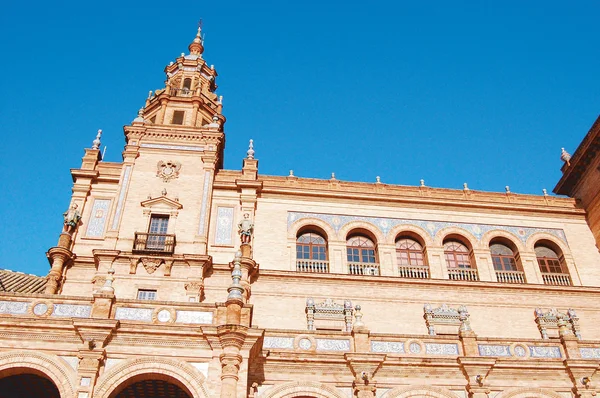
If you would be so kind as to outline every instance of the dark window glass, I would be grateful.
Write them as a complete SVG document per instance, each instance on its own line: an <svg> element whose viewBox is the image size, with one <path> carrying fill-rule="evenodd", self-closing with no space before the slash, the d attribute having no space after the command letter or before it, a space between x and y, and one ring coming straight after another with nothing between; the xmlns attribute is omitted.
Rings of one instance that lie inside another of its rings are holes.
<svg viewBox="0 0 600 398"><path fill-rule="evenodd" d="M546 273L564 273L564 271L559 257L557 253L553 250L545 246L536 246L535 251L537 259L541 272Z"/></svg>
<svg viewBox="0 0 600 398"><path fill-rule="evenodd" d="M156 296L157 290L139 289L137 295L137 299L140 300L156 300Z"/></svg>
<svg viewBox="0 0 600 398"><path fill-rule="evenodd" d="M172 124L182 125L183 124L185 112L183 111L174 111L173 114L172 120Z"/></svg>
<svg viewBox="0 0 600 398"><path fill-rule="evenodd" d="M509 247L498 243L490 244L490 248L494 269L500 271L516 271L517 269L514 253Z"/></svg>
<svg viewBox="0 0 600 398"><path fill-rule="evenodd" d="M444 245L444 252L447 265L450 268L471 268L471 263L470 259L469 250L466 246L461 243L457 241L447 241Z"/></svg>
<svg viewBox="0 0 600 398"><path fill-rule="evenodd" d="M412 239L408 238L401 238L396 241L396 252L398 264L401 266L421 266L425 265L424 260L423 248L418 242Z"/></svg>
<svg viewBox="0 0 600 398"><path fill-rule="evenodd" d="M311 233L305 233L298 237L297 240L296 250L297 252L297 259L319 260L326 261L327 259L326 240L321 236L315 233L309 232Z"/></svg>
<svg viewBox="0 0 600 398"><path fill-rule="evenodd" d="M347 258L348 262L373 263L377 263L375 248L375 244L369 238L359 235L357 235L352 237L347 240Z"/></svg>

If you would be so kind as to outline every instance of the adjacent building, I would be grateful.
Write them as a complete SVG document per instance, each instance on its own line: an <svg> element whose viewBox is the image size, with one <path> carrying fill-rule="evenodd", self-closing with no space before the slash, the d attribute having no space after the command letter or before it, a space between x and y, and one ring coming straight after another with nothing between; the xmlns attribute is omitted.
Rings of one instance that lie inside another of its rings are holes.
<svg viewBox="0 0 600 398"><path fill-rule="evenodd" d="M459 398L592 397L598 392L600 357L600 255L595 244L598 238L598 162L587 155L598 142L598 121L584 149L574 155L555 191L582 198L583 207L572 198L515 194L433 188L344 181L262 175L251 141L240 170L223 169L224 125L223 104L216 92L217 70L203 59L203 43L199 31L185 54L167 66L165 87L152 93L132 123L124 127L125 143L122 162L101 161L101 131L83 156L81 167L73 170L73 193L57 245L47 250L51 268L44 281L21 275L30 288L0 290L0 397L35 396L58 398L190 397L199 398L399 398L418 397Z"/></svg>

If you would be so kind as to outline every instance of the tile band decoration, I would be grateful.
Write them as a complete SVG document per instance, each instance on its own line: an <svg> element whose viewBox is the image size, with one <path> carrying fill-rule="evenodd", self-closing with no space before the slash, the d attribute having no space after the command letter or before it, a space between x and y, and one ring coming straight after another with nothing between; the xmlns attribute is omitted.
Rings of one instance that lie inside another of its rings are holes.
<svg viewBox="0 0 600 398"><path fill-rule="evenodd" d="M233 219L234 210L232 207L217 207L217 222L216 231L215 244L222 245L232 245Z"/></svg>
<svg viewBox="0 0 600 398"><path fill-rule="evenodd" d="M109 199L95 199L92 208L91 212L89 216L89 221L88 226L86 232L86 237L101 237L104 235L104 231L107 217L109 211L111 200Z"/></svg>
<svg viewBox="0 0 600 398"><path fill-rule="evenodd" d="M489 357L508 357L512 356L510 350L510 346L506 345L478 345L479 355Z"/></svg>
<svg viewBox="0 0 600 398"><path fill-rule="evenodd" d="M208 193L210 181L210 177L211 175L209 171L206 171L204 177L203 191L202 198L201 207L200 220L198 232L200 236L204 235L206 215L207 209Z"/></svg>
<svg viewBox="0 0 600 398"><path fill-rule="evenodd" d="M584 359L600 359L600 347L591 347L587 348L580 348L581 357Z"/></svg>
<svg viewBox="0 0 600 398"><path fill-rule="evenodd" d="M84 305L62 304L54 304L53 310L51 314L52 317L62 317L85 318L89 318L91 314L92 305Z"/></svg>
<svg viewBox="0 0 600 398"><path fill-rule="evenodd" d="M125 194L127 190L130 176L131 172L131 167L129 164L125 169L123 180L121 187L117 204L117 208L114 216L111 228L115 231L118 227L123 206Z"/></svg>
<svg viewBox="0 0 600 398"><path fill-rule="evenodd" d="M0 313L5 314L16 314L14 315L22 314L26 314L29 303L27 302L18 302L4 301L0 301Z"/></svg>
<svg viewBox="0 0 600 398"><path fill-rule="evenodd" d="M294 338L288 337L265 337L263 343L263 348L278 349L294 349Z"/></svg>
<svg viewBox="0 0 600 398"><path fill-rule="evenodd" d="M394 341L371 341L371 352L384 353L405 353L404 346L404 342Z"/></svg>
<svg viewBox="0 0 600 398"><path fill-rule="evenodd" d="M450 222L388 218L380 217L375 217L353 216L329 214L296 212L288 212L288 230L293 223L304 218L309 218L318 219L326 223L338 232L347 224L354 221L362 221L367 222L373 225L377 228L385 235L391 230L398 225L412 225L417 226L427 231L432 238L442 229L448 227L459 227L469 232L479 239L487 232L494 230L500 230L508 232L519 238L524 244L530 236L538 232L544 232L552 235L566 243L567 243L563 229L536 228L508 226Z"/></svg>
<svg viewBox="0 0 600 398"><path fill-rule="evenodd" d="M316 351L337 351L350 352L350 340L326 339L316 339Z"/></svg>

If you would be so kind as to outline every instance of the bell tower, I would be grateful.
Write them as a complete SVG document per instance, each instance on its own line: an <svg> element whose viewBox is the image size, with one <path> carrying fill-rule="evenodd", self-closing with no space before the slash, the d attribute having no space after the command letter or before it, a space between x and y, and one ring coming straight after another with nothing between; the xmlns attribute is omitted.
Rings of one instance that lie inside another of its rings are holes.
<svg viewBox="0 0 600 398"><path fill-rule="evenodd" d="M58 249L49 251L55 283L50 290L67 294L80 294L90 290L89 280L104 280L111 271L120 282L115 284L115 293L124 297L136 297L136 292L143 295L150 291L158 291L157 299L166 299L160 292L172 291L169 299L200 299L204 272L213 265L207 250L215 173L222 168L225 139L223 128L226 120L222 113L222 98L216 94L217 71L203 59L204 44L200 27L187 52L165 67L166 79L164 88L150 92L145 104L130 125L124 126L125 144L122 162L102 162L98 144L87 150L81 168L72 170L74 185L71 206L81 217L68 230L69 241ZM169 282L182 288L176 291L165 287Z"/></svg>

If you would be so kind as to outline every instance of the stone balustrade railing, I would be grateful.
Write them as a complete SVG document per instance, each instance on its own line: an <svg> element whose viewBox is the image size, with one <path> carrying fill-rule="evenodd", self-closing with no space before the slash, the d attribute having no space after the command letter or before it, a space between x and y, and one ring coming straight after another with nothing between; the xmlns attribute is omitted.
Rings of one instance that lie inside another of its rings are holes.
<svg viewBox="0 0 600 398"><path fill-rule="evenodd" d="M525 283L525 279L524 272L520 271L504 271L496 270L495 273L496 273L497 281L501 283L515 283L520 284Z"/></svg>
<svg viewBox="0 0 600 398"><path fill-rule="evenodd" d="M403 278L420 279L428 279L430 276L429 271L429 267L425 266L399 266L399 276Z"/></svg>
<svg viewBox="0 0 600 398"><path fill-rule="evenodd" d="M479 281L478 273L476 269L466 268L448 268L448 273L450 281L451 280L466 281Z"/></svg>
<svg viewBox="0 0 600 398"><path fill-rule="evenodd" d="M348 262L348 273L354 275L358 275L379 276L380 274L380 265L376 263L366 263Z"/></svg>
<svg viewBox="0 0 600 398"><path fill-rule="evenodd" d="M321 273L329 273L329 262L321 260L312 260L298 259L296 262L296 269L298 272Z"/></svg>
<svg viewBox="0 0 600 398"><path fill-rule="evenodd" d="M571 286L572 284L569 274L555 273L542 273L542 277L544 282L544 284L548 285Z"/></svg>

